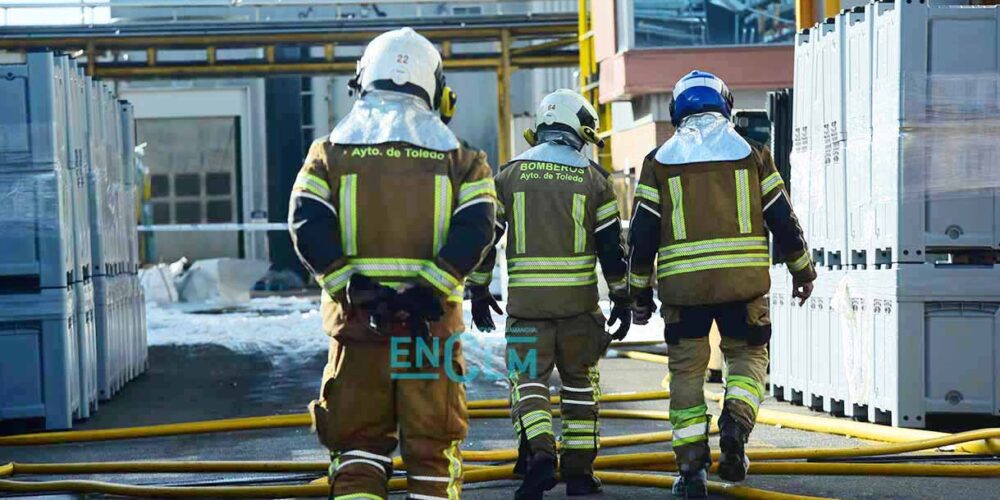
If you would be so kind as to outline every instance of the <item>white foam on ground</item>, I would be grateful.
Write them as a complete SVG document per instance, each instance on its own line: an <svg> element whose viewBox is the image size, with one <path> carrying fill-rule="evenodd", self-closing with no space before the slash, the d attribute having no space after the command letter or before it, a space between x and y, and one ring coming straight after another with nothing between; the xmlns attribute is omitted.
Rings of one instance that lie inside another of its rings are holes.
<svg viewBox="0 0 1000 500"><path fill-rule="evenodd" d="M148 336L150 345L180 345L215 344L238 352L257 353L273 356L275 362L295 361L327 350L328 338L322 331L318 299L290 297L255 298L240 306L234 311L221 314L199 314L194 312L214 309L215 305L197 304L165 304L147 303ZM468 366L501 385L505 370L503 334L506 316L493 316L498 329L485 334L472 329L470 303L466 301L463 308L465 322L470 328L463 341ZM659 316L655 316L647 326L632 325L626 341L663 341L663 324ZM606 316L609 311L609 304L601 304Z"/></svg>

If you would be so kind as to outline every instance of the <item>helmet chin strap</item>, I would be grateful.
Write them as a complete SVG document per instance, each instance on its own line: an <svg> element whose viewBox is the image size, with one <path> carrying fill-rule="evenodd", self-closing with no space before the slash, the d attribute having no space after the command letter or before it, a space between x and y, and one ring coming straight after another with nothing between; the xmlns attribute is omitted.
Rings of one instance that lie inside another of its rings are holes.
<svg viewBox="0 0 1000 500"><path fill-rule="evenodd" d="M572 147L578 151L581 150L584 144L584 140L575 134L564 130L553 130L541 130L537 131L537 142L542 143L551 142L566 145Z"/></svg>

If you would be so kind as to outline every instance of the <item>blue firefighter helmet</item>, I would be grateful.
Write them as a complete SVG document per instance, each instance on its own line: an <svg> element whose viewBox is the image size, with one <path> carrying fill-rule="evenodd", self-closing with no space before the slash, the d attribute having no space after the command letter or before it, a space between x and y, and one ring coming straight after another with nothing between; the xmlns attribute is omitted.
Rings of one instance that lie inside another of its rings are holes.
<svg viewBox="0 0 1000 500"><path fill-rule="evenodd" d="M695 114L707 112L718 112L730 119L733 103L733 96L723 81L711 73L695 70L681 78L675 85L670 106L671 121L674 126L679 126L685 117Z"/></svg>

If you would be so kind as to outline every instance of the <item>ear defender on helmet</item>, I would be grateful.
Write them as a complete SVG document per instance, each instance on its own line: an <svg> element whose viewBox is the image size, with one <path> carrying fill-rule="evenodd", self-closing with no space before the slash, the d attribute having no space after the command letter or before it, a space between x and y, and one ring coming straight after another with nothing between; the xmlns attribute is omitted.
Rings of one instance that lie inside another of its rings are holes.
<svg viewBox="0 0 1000 500"><path fill-rule="evenodd" d="M452 87L444 86L440 98L438 107L442 121L446 124L450 122L454 115L457 101L457 96L451 88Z"/></svg>
<svg viewBox="0 0 1000 500"><path fill-rule="evenodd" d="M605 145L605 141L599 137L597 131L591 127L587 126L583 126L580 130L585 141L595 144L599 148L603 148Z"/></svg>
<svg viewBox="0 0 1000 500"><path fill-rule="evenodd" d="M532 128L527 128L523 133L523 137L530 146L534 147L537 143L537 136L535 130L531 129Z"/></svg>

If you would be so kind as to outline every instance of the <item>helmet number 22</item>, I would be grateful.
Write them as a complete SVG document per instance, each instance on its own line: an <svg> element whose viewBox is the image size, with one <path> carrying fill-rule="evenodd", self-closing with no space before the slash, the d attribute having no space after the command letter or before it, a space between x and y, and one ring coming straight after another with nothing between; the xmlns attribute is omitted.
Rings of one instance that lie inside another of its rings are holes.
<svg viewBox="0 0 1000 500"><path fill-rule="evenodd" d="M397 59L396 59L398 64L408 64L408 58L409 58L408 54L397 54Z"/></svg>

